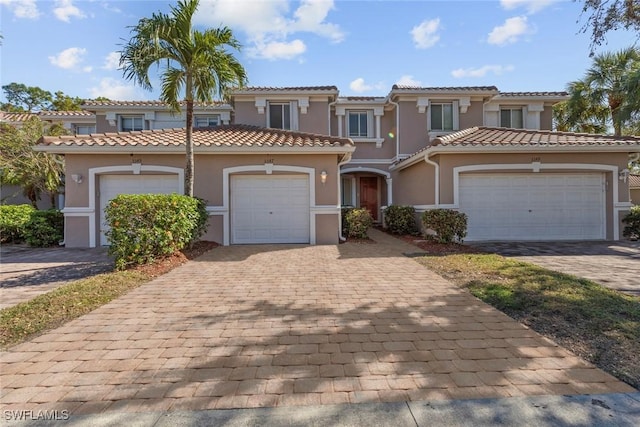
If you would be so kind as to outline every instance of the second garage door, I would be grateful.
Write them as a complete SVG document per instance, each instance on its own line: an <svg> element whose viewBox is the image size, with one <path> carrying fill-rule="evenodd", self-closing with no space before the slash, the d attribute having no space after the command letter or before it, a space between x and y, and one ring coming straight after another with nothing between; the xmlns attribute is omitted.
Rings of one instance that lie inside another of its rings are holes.
<svg viewBox="0 0 640 427"><path fill-rule="evenodd" d="M310 205L309 180L306 175L281 175L265 176L239 175L231 177L231 243L238 244L273 243L310 243Z"/></svg>
<svg viewBox="0 0 640 427"><path fill-rule="evenodd" d="M468 230L467 241L487 240L539 240L596 240L605 238L605 214L604 179L603 174L517 174L464 174L460 176L459 199L460 210L468 214Z"/></svg>

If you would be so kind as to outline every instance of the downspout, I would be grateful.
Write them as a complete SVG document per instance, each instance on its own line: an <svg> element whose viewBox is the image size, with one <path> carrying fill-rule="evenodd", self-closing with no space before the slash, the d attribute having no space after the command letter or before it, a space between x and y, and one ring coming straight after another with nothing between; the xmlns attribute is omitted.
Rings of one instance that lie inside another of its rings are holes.
<svg viewBox="0 0 640 427"><path fill-rule="evenodd" d="M439 164L429 159L431 153L428 150L424 157L425 162L428 164L433 166L435 170L434 183L435 187L434 188L435 208L439 208L439 172L440 174L439 168Z"/></svg>
<svg viewBox="0 0 640 427"><path fill-rule="evenodd" d="M342 197L341 174L341 167L346 164L350 162L352 155L351 151L343 157L342 161L338 162L337 173L338 198L339 218L338 216L339 222L339 240L344 243L346 240L342 233L342 203L341 205Z"/></svg>
<svg viewBox="0 0 640 427"><path fill-rule="evenodd" d="M399 104L395 102L391 101L391 98L388 99L389 104L394 105L396 110L396 135L395 133L396 141L396 161L399 161L400 149L400 134L399 136L400 125Z"/></svg>

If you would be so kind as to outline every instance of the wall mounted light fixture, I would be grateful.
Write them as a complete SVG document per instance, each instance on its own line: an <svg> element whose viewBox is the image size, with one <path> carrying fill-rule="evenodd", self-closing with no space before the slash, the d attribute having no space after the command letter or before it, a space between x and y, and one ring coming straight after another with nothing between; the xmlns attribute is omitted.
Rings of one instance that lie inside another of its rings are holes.
<svg viewBox="0 0 640 427"><path fill-rule="evenodd" d="M71 177L72 180L78 184L82 183L83 177L81 174L72 174Z"/></svg>
<svg viewBox="0 0 640 427"><path fill-rule="evenodd" d="M324 170L323 170L320 175L322 185L323 184L325 184L327 179L327 172Z"/></svg>
<svg viewBox="0 0 640 427"><path fill-rule="evenodd" d="M624 182L626 183L630 173L630 170L625 168L619 172L619 180Z"/></svg>

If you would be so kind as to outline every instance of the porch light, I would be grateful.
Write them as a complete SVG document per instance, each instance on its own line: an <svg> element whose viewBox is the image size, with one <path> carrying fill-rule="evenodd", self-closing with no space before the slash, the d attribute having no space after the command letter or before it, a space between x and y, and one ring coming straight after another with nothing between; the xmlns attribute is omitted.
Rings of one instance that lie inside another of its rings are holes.
<svg viewBox="0 0 640 427"><path fill-rule="evenodd" d="M72 174L71 177L72 180L78 184L82 183L83 177L81 174Z"/></svg>
<svg viewBox="0 0 640 427"><path fill-rule="evenodd" d="M325 184L327 179L327 172L324 170L323 170L320 175L322 185L323 184Z"/></svg>
<svg viewBox="0 0 640 427"><path fill-rule="evenodd" d="M626 184L629 174L630 174L630 170L625 168L619 172L619 180L625 182Z"/></svg>

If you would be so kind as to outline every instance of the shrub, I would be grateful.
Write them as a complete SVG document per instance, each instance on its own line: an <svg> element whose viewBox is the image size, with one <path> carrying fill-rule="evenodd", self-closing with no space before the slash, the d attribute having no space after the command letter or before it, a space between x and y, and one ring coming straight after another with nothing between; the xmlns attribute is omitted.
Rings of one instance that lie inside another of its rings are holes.
<svg viewBox="0 0 640 427"><path fill-rule="evenodd" d="M633 206L630 211L622 220L625 225L623 232L623 236L630 239L640 239L640 206Z"/></svg>
<svg viewBox="0 0 640 427"><path fill-rule="evenodd" d="M354 208L349 210L345 213L346 233L348 237L361 238L368 238L367 232L373 223L373 219L369 211L361 208Z"/></svg>
<svg viewBox="0 0 640 427"><path fill-rule="evenodd" d="M30 222L28 223L24 234L26 242L33 247L46 247L56 245L64 239L64 216L59 210L53 209L48 210L34 211L31 216Z"/></svg>
<svg viewBox="0 0 640 427"><path fill-rule="evenodd" d="M388 207L384 210L384 221L387 228L392 234L415 234L417 231L417 227L415 217L415 209L411 206L397 206L393 205Z"/></svg>
<svg viewBox="0 0 640 427"><path fill-rule="evenodd" d="M423 212L422 219L423 231L426 238L435 238L438 242L443 243L462 242L467 233L467 218L466 214L452 210L446 209L434 209ZM425 234L430 229L436 232L435 236Z"/></svg>
<svg viewBox="0 0 640 427"><path fill-rule="evenodd" d="M4 243L11 242L20 242L24 240L24 234L26 227L30 220L32 213L36 210L30 205L25 204L21 205L4 205L0 206L0 242Z"/></svg>
<svg viewBox="0 0 640 427"><path fill-rule="evenodd" d="M123 269L130 265L150 263L159 257L168 256L182 249L196 240L204 233L208 217L203 200L186 196L176 195L120 195L111 201L106 209L106 219L111 229L106 233L110 243L109 253L114 256L116 269Z"/></svg>

